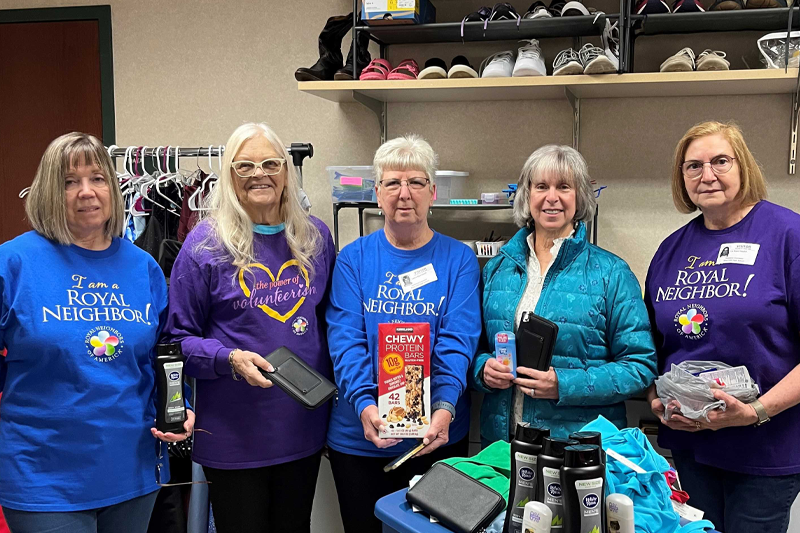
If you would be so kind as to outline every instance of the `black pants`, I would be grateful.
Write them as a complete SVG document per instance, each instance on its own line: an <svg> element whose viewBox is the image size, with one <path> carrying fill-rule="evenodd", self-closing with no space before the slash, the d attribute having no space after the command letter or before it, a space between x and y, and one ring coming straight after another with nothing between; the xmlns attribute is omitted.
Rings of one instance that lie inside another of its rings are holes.
<svg viewBox="0 0 800 533"><path fill-rule="evenodd" d="M310 533L311 514L321 457L321 451L309 457L277 465L251 469L227 470L203 467L209 486L209 498L211 502L216 528L219 533Z"/></svg>
<svg viewBox="0 0 800 533"><path fill-rule="evenodd" d="M376 502L382 497L407 487L409 482L414 475L422 475L437 461L452 457L468 457L469 443L468 437L464 437L461 441L442 447L427 455L409 460L394 471L388 473L382 472L384 468L392 459L360 456L329 450L330 461L338 496L339 506L344 528L346 533L380 533L382 528L381 522L375 517L374 510Z"/></svg>
<svg viewBox="0 0 800 533"><path fill-rule="evenodd" d="M159 491L148 528L147 533L187 533L187 503L191 489L191 485L172 487L162 487ZM192 463L190 457L170 457L169 461L170 469L170 483L190 482L192 478Z"/></svg>

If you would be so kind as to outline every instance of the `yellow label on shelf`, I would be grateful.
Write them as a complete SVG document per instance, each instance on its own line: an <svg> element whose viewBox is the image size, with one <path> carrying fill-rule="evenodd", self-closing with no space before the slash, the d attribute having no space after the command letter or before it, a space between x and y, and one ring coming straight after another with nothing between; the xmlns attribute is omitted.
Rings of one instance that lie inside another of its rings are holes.
<svg viewBox="0 0 800 533"><path fill-rule="evenodd" d="M397 0L387 0L387 11L395 11L398 9L397 4Z"/></svg>

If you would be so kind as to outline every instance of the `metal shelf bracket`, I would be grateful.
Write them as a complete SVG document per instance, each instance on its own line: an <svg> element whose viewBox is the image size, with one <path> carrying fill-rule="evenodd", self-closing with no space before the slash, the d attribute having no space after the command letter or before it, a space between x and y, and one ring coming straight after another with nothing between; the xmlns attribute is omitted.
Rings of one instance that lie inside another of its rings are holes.
<svg viewBox="0 0 800 533"><path fill-rule="evenodd" d="M573 148L579 151L580 143L580 98L576 97L568 87L564 88L565 95L571 106L573 111Z"/></svg>
<svg viewBox="0 0 800 533"><path fill-rule="evenodd" d="M352 96L354 100L360 103L375 113L379 121L380 135L380 143L382 144L386 142L387 132L387 103L378 100L362 94L357 91L352 91Z"/></svg>

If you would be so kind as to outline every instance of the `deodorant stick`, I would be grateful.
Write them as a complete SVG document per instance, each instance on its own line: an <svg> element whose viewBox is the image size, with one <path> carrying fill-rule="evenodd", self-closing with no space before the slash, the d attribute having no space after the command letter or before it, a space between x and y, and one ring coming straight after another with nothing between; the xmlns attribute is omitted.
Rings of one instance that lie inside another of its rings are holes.
<svg viewBox="0 0 800 533"><path fill-rule="evenodd" d="M525 505L524 510L522 528L523 533L550 533L551 529L552 513L549 507L541 502L531 501Z"/></svg>
<svg viewBox="0 0 800 533"><path fill-rule="evenodd" d="M607 519L607 533L634 533L634 510L632 501L627 495L616 493L609 495L606 499L607 511L606 515Z"/></svg>

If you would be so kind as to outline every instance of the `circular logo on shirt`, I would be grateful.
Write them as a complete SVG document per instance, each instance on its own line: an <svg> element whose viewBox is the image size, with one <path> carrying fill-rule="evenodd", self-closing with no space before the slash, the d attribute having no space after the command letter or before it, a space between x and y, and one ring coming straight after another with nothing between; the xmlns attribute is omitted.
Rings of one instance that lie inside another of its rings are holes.
<svg viewBox="0 0 800 533"><path fill-rule="evenodd" d="M291 323L292 330L295 335L302 336L307 332L308 328L308 321L305 317L299 316Z"/></svg>
<svg viewBox="0 0 800 533"><path fill-rule="evenodd" d="M678 334L683 337L692 340L698 340L704 337L708 330L709 324L709 316L705 307L698 304L691 304L680 309L674 316L674 323Z"/></svg>
<svg viewBox="0 0 800 533"><path fill-rule="evenodd" d="M124 341L123 337L118 330L107 326L100 326L92 329L86 334L85 341L88 355L94 358L96 361L104 363L112 361L120 356L123 349Z"/></svg>

